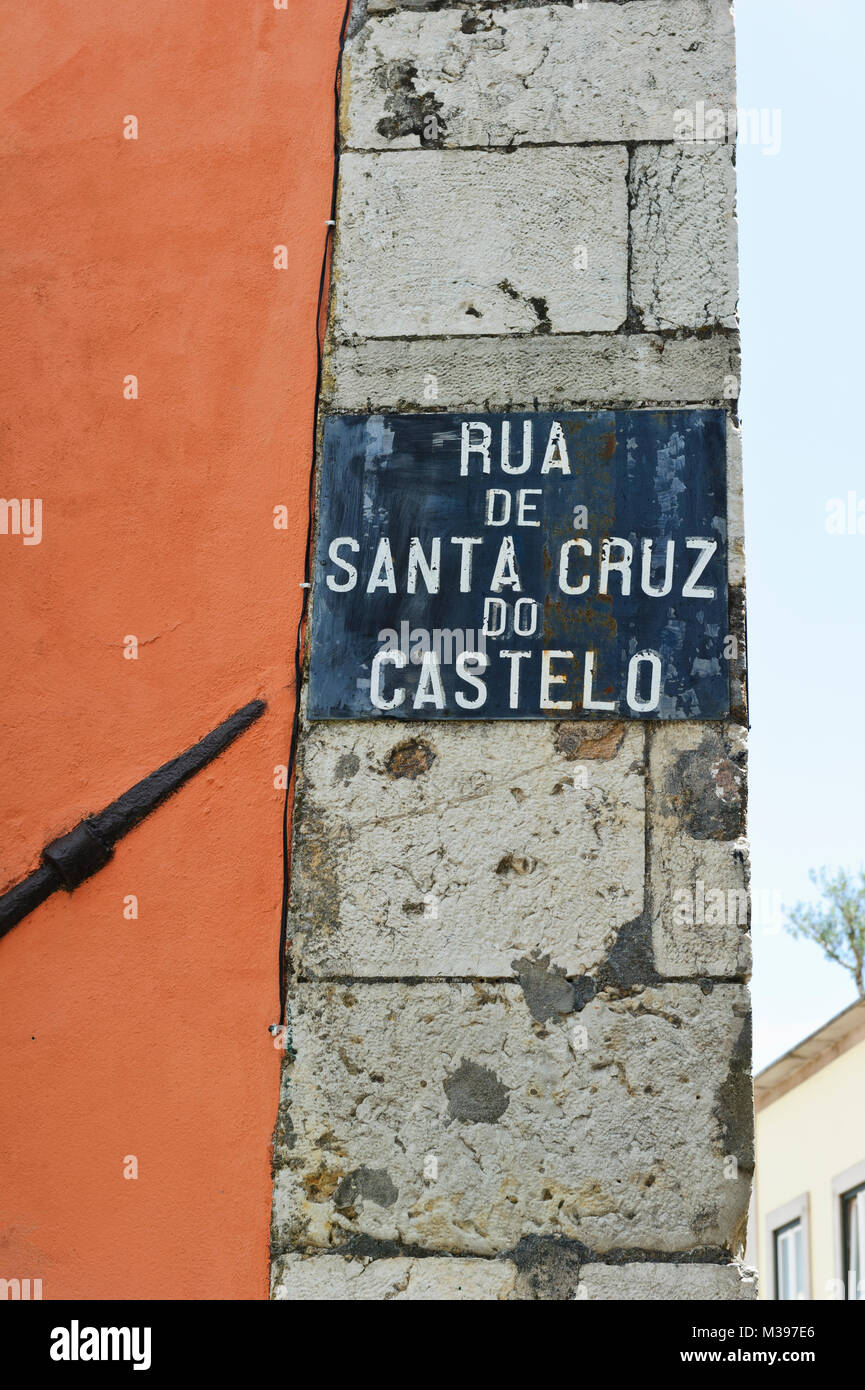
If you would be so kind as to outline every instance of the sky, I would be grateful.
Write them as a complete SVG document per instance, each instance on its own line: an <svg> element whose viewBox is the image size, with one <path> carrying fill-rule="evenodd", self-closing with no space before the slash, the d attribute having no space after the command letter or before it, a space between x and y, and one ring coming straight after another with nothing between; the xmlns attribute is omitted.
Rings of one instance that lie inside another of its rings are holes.
<svg viewBox="0 0 865 1390"><path fill-rule="evenodd" d="M737 150L741 320L743 351L741 407L744 440L751 735L749 829L755 911L754 950L755 1067L762 1068L857 998L851 978L810 943L794 940L783 930L781 906L820 898L808 878L809 868L865 865L865 740L862 729L865 676L865 535L827 532L827 506L853 492L865 518L865 448L858 413L865 396L863 349L865 246L862 233L862 142L865 36L865 5L859 0L737 0L738 106L767 111L765 147L741 139ZM771 137L773 112L780 113L780 147Z"/></svg>

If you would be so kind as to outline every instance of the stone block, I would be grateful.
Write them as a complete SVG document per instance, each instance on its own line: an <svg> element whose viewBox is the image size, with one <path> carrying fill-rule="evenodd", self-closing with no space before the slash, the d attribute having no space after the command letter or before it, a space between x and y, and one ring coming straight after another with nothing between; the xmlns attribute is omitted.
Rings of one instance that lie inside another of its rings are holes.
<svg viewBox="0 0 865 1390"><path fill-rule="evenodd" d="M505 1301L513 1295L516 1271L513 1263L495 1260L448 1258L410 1258L352 1259L336 1255L321 1254L311 1256L289 1255L275 1262L271 1297L279 1301Z"/></svg>
<svg viewBox="0 0 865 1390"><path fill-rule="evenodd" d="M737 297L738 289L734 149L733 145L677 143L663 146L640 145L635 152L631 172L632 230L631 291L633 308L645 330L721 326L732 328L737 325Z"/></svg>
<svg viewBox="0 0 865 1390"><path fill-rule="evenodd" d="M570 976L596 972L624 927L642 914L644 899L644 730L636 725L515 723L395 726L392 722L321 723L306 726L296 808L291 918L298 968L307 976L513 976L515 959L542 952Z"/></svg>
<svg viewBox="0 0 865 1390"><path fill-rule="evenodd" d="M612 331L622 325L627 313L627 151L622 146L477 152L429 150L378 154L345 154L341 160L333 303L335 338L489 334ZM578 247L585 247L586 269L575 268Z"/></svg>
<svg viewBox="0 0 865 1390"><path fill-rule="evenodd" d="M735 1262L723 1265L645 1262L619 1265L588 1264L581 1268L577 1297L591 1300L662 1301L686 1301L755 1300L757 1296L756 1272Z"/></svg>
<svg viewBox="0 0 865 1390"><path fill-rule="evenodd" d="M592 3L584 7L560 5L484 9L477 15L463 9L407 10L362 25L346 49L348 101L342 118L346 148L477 147L671 140L676 130L675 111L719 108L726 113L736 108L731 11L728 0L644 0L638 4Z"/></svg>
<svg viewBox="0 0 865 1390"><path fill-rule="evenodd" d="M567 410L586 406L728 404L733 382L738 390L739 356L735 335L719 333L707 337L678 339L649 334L602 334L373 340L336 345L329 357L324 396L325 408L350 412L475 409L488 411L510 409Z"/></svg>
<svg viewBox="0 0 865 1390"><path fill-rule="evenodd" d="M496 1255L514 1249L524 1237L562 1236L598 1252L631 1248L672 1251L738 1246L746 1217L749 1181L730 1164L731 1145L750 1136L750 1094L739 1085L748 1052L741 1039L748 1031L748 992L739 985L718 985L707 995L696 985L678 983L598 996L579 1011L537 1021L519 984L387 984L297 985L292 997L293 1060L287 1064L286 1088L291 1129L279 1151L274 1200L275 1250L351 1248L358 1240L386 1241L462 1255Z"/></svg>
<svg viewBox="0 0 865 1390"><path fill-rule="evenodd" d="M746 738L743 730L734 725L685 723L657 725L650 734L651 893L654 959L657 970L668 977L746 976L750 968L750 939L748 932L747 844L744 839L745 813Z"/></svg>

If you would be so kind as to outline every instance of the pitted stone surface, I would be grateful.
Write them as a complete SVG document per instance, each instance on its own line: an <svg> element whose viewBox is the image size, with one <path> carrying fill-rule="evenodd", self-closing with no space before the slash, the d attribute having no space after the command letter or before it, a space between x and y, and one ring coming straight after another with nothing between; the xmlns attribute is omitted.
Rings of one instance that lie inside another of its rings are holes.
<svg viewBox="0 0 865 1390"><path fill-rule="evenodd" d="M275 1261L271 1297L278 1301L520 1301L537 1297L536 1281L527 1280L512 1260L452 1257L409 1257L353 1258L335 1254L317 1253L312 1255L290 1254ZM734 1261L727 1265L646 1262L610 1265L593 1262L581 1265L573 1288L545 1290L545 1295L582 1300L674 1301L699 1300L754 1300L757 1295L756 1272Z"/></svg>
<svg viewBox="0 0 865 1390"><path fill-rule="evenodd" d="M436 1251L490 1255L513 1249L524 1236L562 1235L597 1251L636 1248L681 1251L730 1245L740 1238L748 1200L747 1178L724 1179L725 1139L735 1124L722 1083L739 1055L748 993L739 985L718 985L706 996L697 985L675 984L646 988L621 999L599 995L576 1017L538 1024L516 985L359 983L297 986L292 1002L294 1060L287 1064L293 1134L276 1177L274 1221L275 1247L333 1248L360 1236ZM508 1100L495 1118L455 1118L447 1085L471 1066L495 1078L486 1089ZM387 1174L398 1195L389 1206L361 1197L343 1206L335 1196L346 1178L361 1169Z"/></svg>
<svg viewBox="0 0 865 1390"><path fill-rule="evenodd" d="M506 1300L513 1296L516 1272L514 1265L505 1261L453 1258L411 1258L352 1259L337 1255L321 1254L313 1256L289 1255L278 1260L274 1267L272 1298L283 1301L351 1301L362 1300L391 1301L489 1301Z"/></svg>
<svg viewBox="0 0 865 1390"><path fill-rule="evenodd" d="M745 931L735 917L746 874L739 733L722 725L410 724L392 722L303 724L294 821L290 1030L274 1150L274 1297L282 1299L735 1299L753 1297L753 1281L723 1256L741 1249L754 1151ZM342 165L322 401L325 411L531 410L733 404L738 394L733 147L675 142L674 111L734 107L728 0L599 0L585 7L537 0L354 0L342 81ZM743 641L743 559L738 430L728 417L731 630ZM746 724L741 651L731 663L734 719ZM715 923L708 893L732 890L733 914Z"/></svg>
<svg viewBox="0 0 865 1390"><path fill-rule="evenodd" d="M390 15L401 11L406 12L433 11L447 9L466 11L472 17L477 10L490 10L494 13L522 8L529 9L545 9L552 5L574 8L582 6L585 11L590 4L650 4L654 0L353 0L349 33L353 34L359 30L368 17Z"/></svg>
<svg viewBox="0 0 865 1390"><path fill-rule="evenodd" d="M733 328L737 323L737 241L735 215L735 185L734 148L726 144L675 144L663 146L638 146L635 152L631 172L632 232L631 291L634 309L644 329L700 328L718 325Z"/></svg>
<svg viewBox="0 0 865 1390"><path fill-rule="evenodd" d="M747 845L744 839L745 732L735 726L685 723L660 725L651 731L650 754L651 893L655 965L661 974L692 977L746 975L750 968L750 939L748 933Z"/></svg>
<svg viewBox="0 0 865 1390"><path fill-rule="evenodd" d="M592 1300L662 1301L707 1300L754 1300L757 1296L756 1272L736 1262L725 1265L652 1263L646 1262L617 1266L594 1263L581 1267L577 1298Z"/></svg>
<svg viewBox="0 0 865 1390"><path fill-rule="evenodd" d="M565 746L551 723L499 723L470 727L447 724L399 726L388 723L317 723L306 728L296 808L291 927L299 970L308 976L512 976L514 959L533 951L550 953L554 965L575 976L597 970L620 928L642 914L644 897L644 730L619 724L617 738L598 750L592 742L599 725L568 724L571 743Z"/></svg>
<svg viewBox="0 0 865 1390"><path fill-rule="evenodd" d="M461 338L447 341L406 339L366 341L336 345L330 355L325 383L325 398L328 408L345 411L479 409L484 410L537 408L543 410L578 408L587 404L612 408L617 402L663 404L729 404L729 393L738 394L739 354L734 336L721 333L708 337L681 340L646 334L521 336Z"/></svg>
<svg viewBox="0 0 865 1390"><path fill-rule="evenodd" d="M334 288L336 338L483 334L612 331L623 323L627 310L627 151L621 146L483 152L430 150L366 155L347 152L341 159ZM575 246L586 247L587 269L575 270Z"/></svg>
<svg viewBox="0 0 865 1390"><path fill-rule="evenodd" d="M346 48L349 99L343 115L342 130L347 149L410 148L425 144L440 147L512 147L524 144L671 140L676 133L675 111L696 111L698 102L725 112L736 109L731 14L728 0L644 0L639 4L591 4L584 8L557 5L485 11L473 17L464 11L404 12L364 25Z"/></svg>
<svg viewBox="0 0 865 1390"><path fill-rule="evenodd" d="M551 3L558 3L572 7L576 0L353 0L361 13L364 9L371 15L389 14L399 10L412 11L435 10L443 8L466 9L470 11L474 8L495 9L502 7L545 7ZM603 3L621 3L621 0L599 0ZM638 4L647 0L636 0Z"/></svg>

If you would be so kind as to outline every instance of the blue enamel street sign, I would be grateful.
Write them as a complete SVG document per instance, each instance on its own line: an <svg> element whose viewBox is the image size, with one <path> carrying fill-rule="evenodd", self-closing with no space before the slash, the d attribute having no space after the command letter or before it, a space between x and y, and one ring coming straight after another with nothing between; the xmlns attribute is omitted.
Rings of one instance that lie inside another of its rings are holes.
<svg viewBox="0 0 865 1390"><path fill-rule="evenodd" d="M729 713L725 421L723 410L638 410L545 414L415 414L330 416L325 423L313 592L308 714L312 719L716 719Z"/></svg>

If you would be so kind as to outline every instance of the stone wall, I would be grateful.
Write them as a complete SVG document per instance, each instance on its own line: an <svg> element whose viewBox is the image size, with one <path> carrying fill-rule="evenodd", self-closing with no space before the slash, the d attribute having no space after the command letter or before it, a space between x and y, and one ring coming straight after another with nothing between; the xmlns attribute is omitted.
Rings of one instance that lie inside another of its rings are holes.
<svg viewBox="0 0 865 1390"><path fill-rule="evenodd" d="M739 1267L753 1162L746 912L718 909L745 899L743 569L739 464L734 146L674 138L678 111L735 108L732 17L724 0L602 0L584 5L356 0L343 66L339 194L322 412L720 406L728 411L732 714L728 723L303 723L297 776L290 931L290 1034L275 1150L273 1297L375 1299L752 1298L754 1285Z"/></svg>

